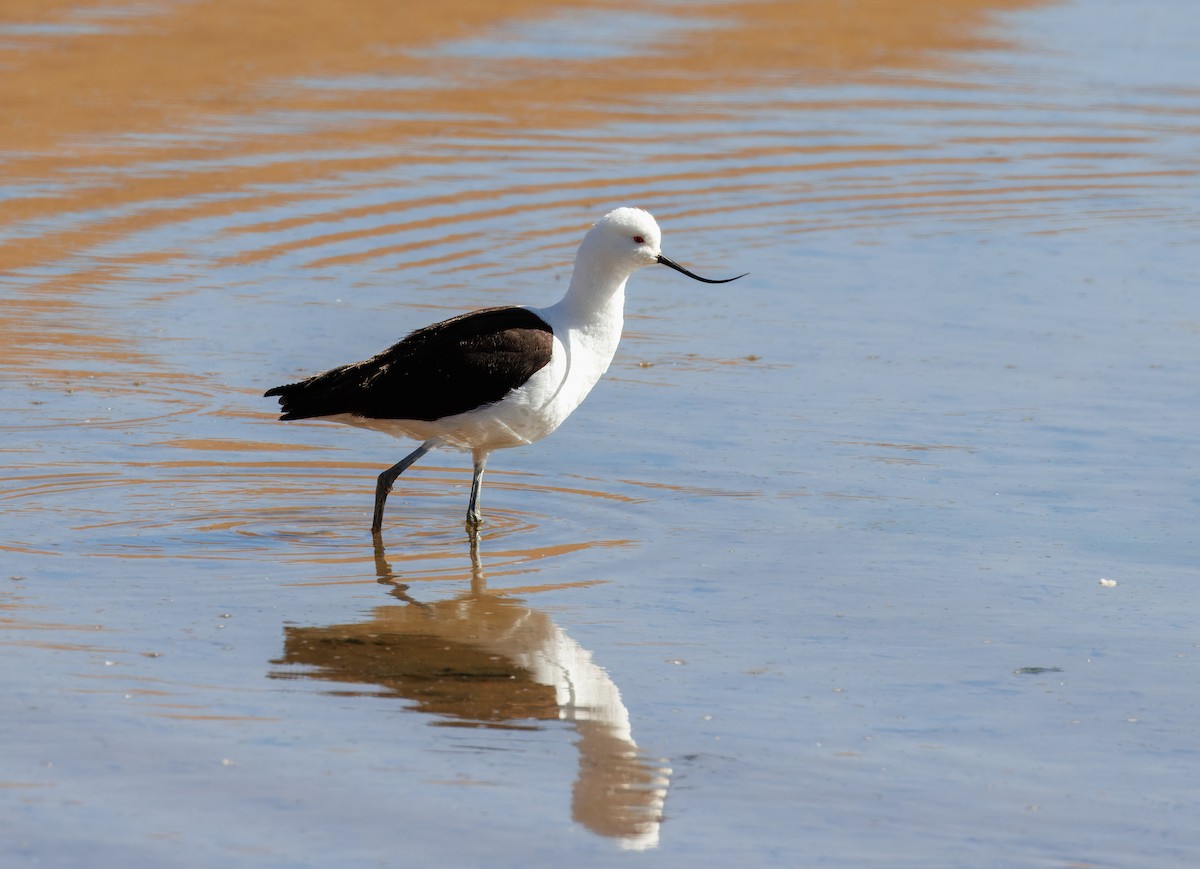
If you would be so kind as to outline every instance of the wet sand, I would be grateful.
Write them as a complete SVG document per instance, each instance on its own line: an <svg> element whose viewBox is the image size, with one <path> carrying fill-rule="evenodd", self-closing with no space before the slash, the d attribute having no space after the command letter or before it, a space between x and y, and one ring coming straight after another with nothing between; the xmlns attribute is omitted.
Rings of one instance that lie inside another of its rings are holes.
<svg viewBox="0 0 1200 869"><path fill-rule="evenodd" d="M450 0L420 15L380 2L66 4L10 2L0 14L0 503L0 741L0 865L26 866L617 865L1189 867L1200 858L1194 777L1200 653L1191 612L1200 548L1195 526L1200 257L1200 30L1185 0L623 3ZM374 478L410 446L328 423L278 423L264 388L378 351L412 328L477 306L556 301L581 234L605 210L628 203L654 212L669 256L705 274L752 273L738 284L709 288L656 268L629 281L625 340L606 379L552 439L492 457L478 548L463 533L470 458L439 451L406 473L391 498L381 547L368 533Z"/></svg>

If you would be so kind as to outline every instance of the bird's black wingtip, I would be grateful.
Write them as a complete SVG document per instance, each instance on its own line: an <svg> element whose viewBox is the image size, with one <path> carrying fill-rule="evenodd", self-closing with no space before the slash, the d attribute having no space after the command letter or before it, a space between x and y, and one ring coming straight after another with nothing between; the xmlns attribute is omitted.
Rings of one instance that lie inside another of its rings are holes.
<svg viewBox="0 0 1200 869"><path fill-rule="evenodd" d="M280 407L280 421L289 421L303 417L297 415L292 405L291 398L288 393L293 385L289 384L275 387L264 393L264 397L277 397Z"/></svg>

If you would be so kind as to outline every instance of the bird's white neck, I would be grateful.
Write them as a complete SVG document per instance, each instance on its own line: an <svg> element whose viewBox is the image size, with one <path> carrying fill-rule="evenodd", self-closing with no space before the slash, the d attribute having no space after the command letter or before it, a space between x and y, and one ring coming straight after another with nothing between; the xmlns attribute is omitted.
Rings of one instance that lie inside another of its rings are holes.
<svg viewBox="0 0 1200 869"><path fill-rule="evenodd" d="M619 332L623 311L625 285L631 272L624 263L614 263L586 238L577 255L569 287L563 298L553 307L562 319L579 328L585 328L605 322L615 322Z"/></svg>

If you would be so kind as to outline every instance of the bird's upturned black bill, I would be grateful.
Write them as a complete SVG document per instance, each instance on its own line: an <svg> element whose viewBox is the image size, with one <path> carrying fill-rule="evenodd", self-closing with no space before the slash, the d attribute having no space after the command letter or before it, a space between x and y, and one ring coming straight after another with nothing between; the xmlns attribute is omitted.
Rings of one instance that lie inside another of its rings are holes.
<svg viewBox="0 0 1200 869"><path fill-rule="evenodd" d="M659 255L656 262L667 266L695 280L707 283L714 284L725 283L733 281L745 276L748 272L728 279L710 279L702 277L686 269L663 255Z"/></svg>

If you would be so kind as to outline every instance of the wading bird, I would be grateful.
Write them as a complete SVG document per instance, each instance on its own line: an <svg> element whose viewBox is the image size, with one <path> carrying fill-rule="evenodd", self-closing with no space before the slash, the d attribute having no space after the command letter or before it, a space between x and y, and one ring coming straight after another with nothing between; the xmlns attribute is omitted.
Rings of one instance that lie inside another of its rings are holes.
<svg viewBox="0 0 1200 869"><path fill-rule="evenodd" d="M434 447L448 446L472 452L474 471L466 521L472 532L481 524L480 492L485 464L492 451L532 443L552 433L582 401L610 365L622 333L625 284L633 271L659 263L705 283L726 283L744 276L720 280L699 277L661 254L661 232L653 216L641 209L625 207L610 211L586 233L578 250L568 291L560 301L546 308L503 306L474 311L419 329L369 360L341 366L293 384L275 387L264 394L279 397L283 420L323 419L422 441L419 447L378 477L372 526L375 535L381 531L385 501L397 477Z"/></svg>

